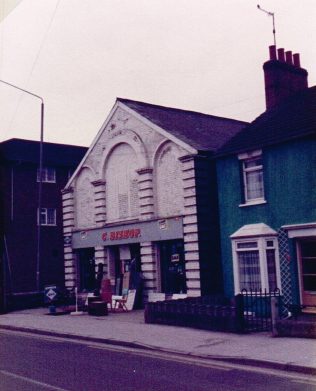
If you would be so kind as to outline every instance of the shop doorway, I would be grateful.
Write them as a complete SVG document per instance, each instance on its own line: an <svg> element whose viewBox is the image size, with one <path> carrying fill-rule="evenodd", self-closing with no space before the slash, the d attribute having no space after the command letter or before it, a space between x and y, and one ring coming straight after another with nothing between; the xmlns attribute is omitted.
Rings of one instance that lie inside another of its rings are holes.
<svg viewBox="0 0 316 391"><path fill-rule="evenodd" d="M186 293L186 278L185 274L184 253L184 247L183 240L172 240L168 241L158 242L159 253L161 273L161 292L169 294Z"/></svg>
<svg viewBox="0 0 316 391"><path fill-rule="evenodd" d="M308 306L316 306L316 240L306 240L299 241L298 250L300 266L300 280L301 292L302 304Z"/></svg>
<svg viewBox="0 0 316 391"><path fill-rule="evenodd" d="M78 267L79 287L80 291L84 291L91 292L96 288L96 271L95 267L94 248L87 248L78 250L77 254L78 260Z"/></svg>
<svg viewBox="0 0 316 391"><path fill-rule="evenodd" d="M140 243L135 243L133 244L114 246L109 247L109 277L111 280L111 284L113 287L113 293L120 295L123 293L123 280L125 274L125 281L128 272L128 281L127 285L129 289L139 289L141 277L140 247Z"/></svg>

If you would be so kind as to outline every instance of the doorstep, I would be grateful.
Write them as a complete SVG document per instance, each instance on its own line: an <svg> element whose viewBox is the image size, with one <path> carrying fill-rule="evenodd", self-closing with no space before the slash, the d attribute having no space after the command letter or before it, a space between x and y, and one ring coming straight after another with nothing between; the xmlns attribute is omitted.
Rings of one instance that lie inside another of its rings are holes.
<svg viewBox="0 0 316 391"><path fill-rule="evenodd" d="M311 314L315 314L316 316L316 306L307 306L302 309L302 313Z"/></svg>

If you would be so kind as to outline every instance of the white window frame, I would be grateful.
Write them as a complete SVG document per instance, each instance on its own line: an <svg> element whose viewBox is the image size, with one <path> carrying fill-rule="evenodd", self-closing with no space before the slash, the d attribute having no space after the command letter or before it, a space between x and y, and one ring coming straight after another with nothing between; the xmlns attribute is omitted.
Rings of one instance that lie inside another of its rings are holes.
<svg viewBox="0 0 316 391"><path fill-rule="evenodd" d="M41 214L37 208L37 224L43 226L55 226L57 225L56 220L56 209L54 208L41 208ZM40 215L45 217L45 221L40 224Z"/></svg>
<svg viewBox="0 0 316 391"><path fill-rule="evenodd" d="M245 204L239 205L241 206L261 204L262 203L266 203L264 193L264 189L263 168L263 164L257 165L253 167L246 167L246 163L252 161L262 158L262 150L256 150L251 152L240 154L239 153L238 158L242 163L243 186ZM248 198L248 189L247 174L253 172L257 172L255 171L262 172L262 194L260 197L252 198Z"/></svg>
<svg viewBox="0 0 316 391"><path fill-rule="evenodd" d="M238 253L242 252L251 251L258 251L259 257L260 276L261 286L261 290L265 290L269 291L268 267L267 256L267 250L272 249L275 251L275 268L276 276L277 288L281 290L280 267L279 255L278 242L275 236L264 237L266 236L258 236L256 237L240 238L232 239L233 266L235 295L241 292L240 282L239 269ZM257 247L242 248L238 248L238 244L252 243L256 242ZM272 246L268 246L268 242L272 242Z"/></svg>
<svg viewBox="0 0 316 391"><path fill-rule="evenodd" d="M42 170L42 182L45 183L56 183L56 170L55 168L47 167L43 167ZM38 167L37 172L37 182L40 182L40 170Z"/></svg>

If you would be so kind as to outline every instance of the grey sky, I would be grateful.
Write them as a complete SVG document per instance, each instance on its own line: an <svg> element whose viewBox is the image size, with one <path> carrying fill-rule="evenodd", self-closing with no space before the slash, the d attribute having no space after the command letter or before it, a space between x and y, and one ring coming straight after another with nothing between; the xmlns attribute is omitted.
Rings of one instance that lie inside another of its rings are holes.
<svg viewBox="0 0 316 391"><path fill-rule="evenodd" d="M107 116L118 96L168 106L198 111L216 115L251 121L264 110L264 94L262 65L268 58L268 46L273 43L272 19L256 8L258 3L265 9L275 12L276 22L277 46L301 53L301 64L309 71L309 85L316 85L316 47L315 42L316 22L316 0L144 0L24 0L0 23L0 78L42 96L45 101L45 141L89 145ZM38 140L40 125L40 102L0 83L0 141L14 137ZM8 0L0 0L3 6Z"/></svg>

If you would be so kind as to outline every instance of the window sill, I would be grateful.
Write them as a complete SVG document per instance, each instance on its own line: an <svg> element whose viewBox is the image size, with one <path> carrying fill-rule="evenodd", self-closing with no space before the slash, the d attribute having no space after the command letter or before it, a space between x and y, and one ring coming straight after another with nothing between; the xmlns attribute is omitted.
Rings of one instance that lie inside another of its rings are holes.
<svg viewBox="0 0 316 391"><path fill-rule="evenodd" d="M243 204L240 204L239 207L244 207L258 205L262 204L266 204L267 202L266 200L262 199L258 200L249 201Z"/></svg>

